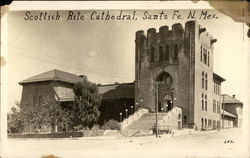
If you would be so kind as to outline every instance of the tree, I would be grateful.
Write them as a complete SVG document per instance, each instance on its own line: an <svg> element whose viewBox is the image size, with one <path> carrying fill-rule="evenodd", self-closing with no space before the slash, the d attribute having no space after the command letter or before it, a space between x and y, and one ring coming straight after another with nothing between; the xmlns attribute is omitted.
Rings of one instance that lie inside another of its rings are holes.
<svg viewBox="0 0 250 158"><path fill-rule="evenodd" d="M9 132L12 133L19 133L23 131L24 129L24 122L21 114L18 108L16 107L12 107L11 109L11 113L8 113L7 116L7 122L8 134Z"/></svg>
<svg viewBox="0 0 250 158"><path fill-rule="evenodd" d="M97 85L86 80L81 81L83 82L79 82L74 85L74 92L76 96L75 99L75 110L74 121L75 125L80 125L84 127L85 128L92 128L97 122L100 115L100 114L99 110L98 110L101 103L101 97L99 93L98 94L98 89Z"/></svg>
<svg viewBox="0 0 250 158"><path fill-rule="evenodd" d="M43 132L54 131L63 131L67 131L71 124L71 120L69 111L62 109L59 103L52 103L44 102L43 104L30 106L32 105L22 105L21 108L18 104L19 110L18 112L16 108L12 108L12 112L8 115L8 131L13 133L30 132L28 133L34 132L38 132L45 131Z"/></svg>

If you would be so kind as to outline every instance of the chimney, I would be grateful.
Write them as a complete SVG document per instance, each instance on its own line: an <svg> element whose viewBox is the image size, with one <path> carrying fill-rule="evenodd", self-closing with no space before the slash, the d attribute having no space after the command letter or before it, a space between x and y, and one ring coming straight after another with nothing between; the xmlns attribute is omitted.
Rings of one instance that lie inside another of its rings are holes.
<svg viewBox="0 0 250 158"><path fill-rule="evenodd" d="M235 94L233 94L232 97L235 98Z"/></svg>
<svg viewBox="0 0 250 158"><path fill-rule="evenodd" d="M87 76L85 75L79 75L79 77L83 80L87 80Z"/></svg>

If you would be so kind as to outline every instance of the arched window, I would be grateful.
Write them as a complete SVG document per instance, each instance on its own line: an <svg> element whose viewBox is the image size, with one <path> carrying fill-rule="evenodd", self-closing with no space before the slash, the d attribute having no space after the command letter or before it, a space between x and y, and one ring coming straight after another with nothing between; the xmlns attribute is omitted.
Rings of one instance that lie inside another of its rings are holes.
<svg viewBox="0 0 250 158"><path fill-rule="evenodd" d="M150 62L154 62L154 55L155 57L154 47L151 48L150 57Z"/></svg>
<svg viewBox="0 0 250 158"><path fill-rule="evenodd" d="M174 46L174 60L177 61L178 59L178 45L176 43Z"/></svg>
<svg viewBox="0 0 250 158"><path fill-rule="evenodd" d="M159 61L162 62L164 58L163 57L163 49L161 45L159 48Z"/></svg>
<svg viewBox="0 0 250 158"><path fill-rule="evenodd" d="M182 119L181 118L181 114L178 115L178 120Z"/></svg>
<svg viewBox="0 0 250 158"><path fill-rule="evenodd" d="M164 82L164 85L168 87L165 88L170 89L171 89L173 85L173 80L170 74L166 72L162 72L157 78L156 80L159 82L160 80L160 82Z"/></svg>
<svg viewBox="0 0 250 158"><path fill-rule="evenodd" d="M165 61L169 61L169 45L166 45L165 57Z"/></svg>

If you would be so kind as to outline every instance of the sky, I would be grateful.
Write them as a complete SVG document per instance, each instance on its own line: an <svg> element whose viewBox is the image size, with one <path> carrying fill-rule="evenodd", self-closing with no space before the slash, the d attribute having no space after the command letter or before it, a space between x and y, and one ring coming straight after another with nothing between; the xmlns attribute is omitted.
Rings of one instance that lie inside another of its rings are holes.
<svg viewBox="0 0 250 158"><path fill-rule="evenodd" d="M139 30L145 30L154 27L158 30L159 26L166 25L170 26L175 23L183 24L188 20L185 18L178 20L174 20L169 17L167 20L141 20L144 10L137 10L136 14L139 20L135 21L93 21L86 19L82 21L68 21L63 18L58 21L24 21L25 11L11 11L8 15L8 54L7 58L8 68L8 109L21 99L22 86L17 83L32 76L54 69L57 69L79 75L83 74L87 76L90 81L97 83L105 84L117 82L133 82L135 74L134 66L135 54L135 32ZM214 45L214 72L226 79L222 86L222 93L226 93L230 95L235 94L238 99L248 106L248 101L249 93L248 89L249 85L249 56L243 43L246 39L243 33L244 24L235 22L231 18L213 10L208 11L212 13L216 13L218 19L198 19L197 22L208 29L206 30L218 40ZM69 11L59 11L62 17L66 17ZM180 14L186 16L189 10L179 10ZM168 15L172 15L175 10L164 10ZM85 15L89 15L92 11L84 11L80 11ZM162 11L162 10L149 11L156 14ZM31 11L37 15L40 11ZM120 11L111 11L112 13L116 14ZM132 11L127 11L124 13L132 13ZM53 14L56 12L47 12ZM198 13L202 10L197 10Z"/></svg>

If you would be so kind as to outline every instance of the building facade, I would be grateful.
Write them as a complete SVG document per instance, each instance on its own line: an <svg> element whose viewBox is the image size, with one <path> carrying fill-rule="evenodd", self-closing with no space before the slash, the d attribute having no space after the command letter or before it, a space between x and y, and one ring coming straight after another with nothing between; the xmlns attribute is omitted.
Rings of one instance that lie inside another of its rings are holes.
<svg viewBox="0 0 250 158"><path fill-rule="evenodd" d="M220 91L221 83L226 80L213 72L213 61L214 53L213 48L214 44L217 40L208 33L205 28L200 25L195 21L187 21L184 27L179 23L172 25L172 30L167 26L160 27L158 33L155 28L148 29L146 36L142 30L136 32L135 47L135 99L137 107L147 108L151 111L169 111L175 106L182 108L183 113L182 117L183 127L193 125L200 129L205 128L210 128L220 126L221 119L220 110L221 112ZM214 108L214 104L216 107L216 112Z"/></svg>
<svg viewBox="0 0 250 158"><path fill-rule="evenodd" d="M237 99L236 99L235 95L229 96L231 95L225 94L224 94L220 97L222 97L222 109L223 107L222 116L222 122L223 128L230 128L234 127L241 128L242 126L242 117L243 103Z"/></svg>
<svg viewBox="0 0 250 158"><path fill-rule="evenodd" d="M74 102L75 96L73 88L75 83L80 82L83 80L87 80L87 77L83 75L77 75L55 69L35 76L33 76L18 83L23 86L21 102L21 106L30 106L31 108L37 105L42 105L47 102L48 103L59 103L64 108L71 110L74 108ZM133 81L132 83L117 83L106 85L98 85L98 90L101 95L102 99L99 109L101 113L98 123L102 125L106 121L113 119L119 121L121 121L126 118L134 112L134 91L135 93Z"/></svg>
<svg viewBox="0 0 250 158"><path fill-rule="evenodd" d="M45 102L52 103L61 102L61 105L64 106L72 107L73 102L75 96L73 90L73 85L76 83L87 79L87 77L83 75L78 76L74 74L54 69L50 71L31 77L20 82L18 83L23 86L21 102L21 106L33 106L42 104Z"/></svg>

